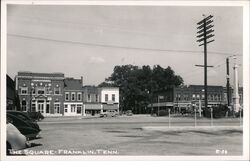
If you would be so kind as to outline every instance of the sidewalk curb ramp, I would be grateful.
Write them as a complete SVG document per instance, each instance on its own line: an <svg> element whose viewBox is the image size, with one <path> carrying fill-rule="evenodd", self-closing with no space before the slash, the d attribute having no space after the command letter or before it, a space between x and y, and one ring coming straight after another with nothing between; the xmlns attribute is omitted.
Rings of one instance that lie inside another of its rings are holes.
<svg viewBox="0 0 250 161"><path fill-rule="evenodd" d="M243 127L241 126L195 126L179 126L181 127L175 126L171 127L167 126L146 126L142 127L142 130L153 131L173 132L193 132L197 131L197 132L201 131L206 132L226 131L236 131L241 132L243 131Z"/></svg>

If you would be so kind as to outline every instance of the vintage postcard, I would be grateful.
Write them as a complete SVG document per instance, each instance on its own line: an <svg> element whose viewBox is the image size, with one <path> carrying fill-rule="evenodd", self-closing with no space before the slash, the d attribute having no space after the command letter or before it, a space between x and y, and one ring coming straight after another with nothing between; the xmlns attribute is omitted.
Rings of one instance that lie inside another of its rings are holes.
<svg viewBox="0 0 250 161"><path fill-rule="evenodd" d="M249 1L80 1L40 1L22 0L24 1L5 0L1 2L1 161L18 160L60 160L64 159L81 160L216 160L249 160L249 17Z"/></svg>

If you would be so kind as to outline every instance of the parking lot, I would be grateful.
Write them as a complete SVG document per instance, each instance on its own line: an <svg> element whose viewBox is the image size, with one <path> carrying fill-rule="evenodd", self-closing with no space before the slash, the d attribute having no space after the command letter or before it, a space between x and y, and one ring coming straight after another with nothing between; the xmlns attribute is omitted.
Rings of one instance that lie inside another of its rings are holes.
<svg viewBox="0 0 250 161"><path fill-rule="evenodd" d="M168 117L154 117L146 115L139 116L133 115L135 116L123 116L108 118L96 118L92 117L86 118L76 117L46 118L38 124L42 130L39 139L29 141L32 143L32 147L27 149L28 155L42 155L49 151L51 152L46 154L54 155L242 155L242 130L237 130L233 129L225 130L216 129L211 131L205 130L197 130L195 131L189 130L173 131L166 130L167 128L172 127L187 127L194 126L194 118L171 118L170 124ZM213 126L216 127L220 126L235 127L240 126L239 118L229 119L213 119ZM197 128L202 127L211 126L210 119L197 119ZM145 130L145 127L155 127L155 130ZM164 129L157 129L158 126Z"/></svg>

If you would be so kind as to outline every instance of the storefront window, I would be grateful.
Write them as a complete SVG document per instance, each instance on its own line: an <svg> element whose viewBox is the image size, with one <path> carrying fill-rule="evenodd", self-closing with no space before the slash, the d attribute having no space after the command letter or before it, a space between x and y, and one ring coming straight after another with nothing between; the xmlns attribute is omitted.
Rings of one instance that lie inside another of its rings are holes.
<svg viewBox="0 0 250 161"><path fill-rule="evenodd" d="M81 114L82 105L77 105L77 114Z"/></svg>
<svg viewBox="0 0 250 161"><path fill-rule="evenodd" d="M76 106L75 105L71 105L71 112L76 112Z"/></svg>

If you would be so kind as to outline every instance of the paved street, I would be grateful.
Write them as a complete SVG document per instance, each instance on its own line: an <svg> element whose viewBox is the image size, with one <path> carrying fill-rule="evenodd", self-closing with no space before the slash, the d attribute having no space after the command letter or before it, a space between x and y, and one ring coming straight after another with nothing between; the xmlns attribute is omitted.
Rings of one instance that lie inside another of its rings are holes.
<svg viewBox="0 0 250 161"><path fill-rule="evenodd" d="M40 139L30 141L33 143L33 147L29 148L31 154L37 151L51 150L55 151L54 155L68 155L76 153L78 154L94 155L104 155L108 154L119 155L241 155L242 151L242 130L214 130L210 132L208 131L189 131L145 130L144 127L160 127L158 126L169 128L168 117L154 117L143 115L145 116L124 116L112 118L69 118L46 118L41 122L39 124L42 130ZM190 118L171 118L171 127L176 126L182 127L189 126L194 126L194 119ZM214 126L239 126L239 119L215 119L213 123ZM210 126L210 121L207 119L197 119L197 126ZM85 153L77 153L80 151Z"/></svg>

